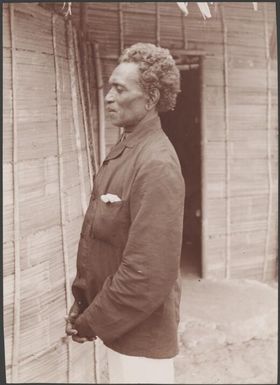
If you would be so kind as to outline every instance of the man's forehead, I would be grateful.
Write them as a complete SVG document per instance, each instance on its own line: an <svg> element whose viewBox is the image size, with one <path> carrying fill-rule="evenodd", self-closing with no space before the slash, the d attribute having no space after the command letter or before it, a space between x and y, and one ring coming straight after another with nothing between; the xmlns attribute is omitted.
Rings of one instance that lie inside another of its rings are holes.
<svg viewBox="0 0 280 385"><path fill-rule="evenodd" d="M139 82L139 72L137 64L133 63L120 63L113 71L109 80L110 83L116 83Z"/></svg>

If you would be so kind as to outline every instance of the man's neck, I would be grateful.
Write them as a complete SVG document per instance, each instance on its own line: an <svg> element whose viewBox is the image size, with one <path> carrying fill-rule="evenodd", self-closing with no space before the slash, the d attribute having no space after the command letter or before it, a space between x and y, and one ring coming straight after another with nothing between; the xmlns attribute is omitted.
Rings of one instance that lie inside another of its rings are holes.
<svg viewBox="0 0 280 385"><path fill-rule="evenodd" d="M134 125L130 126L124 127L124 131L125 133L129 133L133 132L136 127L141 123L141 124L146 122L155 117L159 115L158 114L157 111L153 110L154 111L149 111L143 118Z"/></svg>

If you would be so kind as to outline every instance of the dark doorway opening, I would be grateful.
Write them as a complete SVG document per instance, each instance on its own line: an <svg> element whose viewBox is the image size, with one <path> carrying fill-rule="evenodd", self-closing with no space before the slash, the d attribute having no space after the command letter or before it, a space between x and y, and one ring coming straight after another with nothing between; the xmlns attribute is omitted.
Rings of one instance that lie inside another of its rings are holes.
<svg viewBox="0 0 280 385"><path fill-rule="evenodd" d="M175 110L161 114L162 128L167 135L174 146L180 161L183 175L185 180L186 190L184 217L183 239L181 259L181 267L183 273L195 275L201 277L202 273L202 219L201 204L202 192L201 163L201 83L200 64L199 57L196 63L182 65L180 69L181 81L181 92L178 96Z"/></svg>

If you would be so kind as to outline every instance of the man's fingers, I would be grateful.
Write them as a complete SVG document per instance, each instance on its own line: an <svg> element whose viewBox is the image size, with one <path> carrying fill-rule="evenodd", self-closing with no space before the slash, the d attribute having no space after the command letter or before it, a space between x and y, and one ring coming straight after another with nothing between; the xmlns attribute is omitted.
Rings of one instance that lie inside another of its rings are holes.
<svg viewBox="0 0 280 385"><path fill-rule="evenodd" d="M87 341L88 341L88 339L84 337L79 337L75 335L72 335L72 340L79 343L83 343Z"/></svg>
<svg viewBox="0 0 280 385"><path fill-rule="evenodd" d="M68 328L67 330L66 328L66 334L70 336L73 335L77 335L78 333L78 331L77 330L72 328Z"/></svg>
<svg viewBox="0 0 280 385"><path fill-rule="evenodd" d="M65 321L68 322L73 322L78 318L79 314L75 312L71 313L69 313L69 315L64 316Z"/></svg>
<svg viewBox="0 0 280 385"><path fill-rule="evenodd" d="M71 322L67 321L65 331L67 335L74 335L78 334L78 331L77 330L73 328L73 326Z"/></svg>

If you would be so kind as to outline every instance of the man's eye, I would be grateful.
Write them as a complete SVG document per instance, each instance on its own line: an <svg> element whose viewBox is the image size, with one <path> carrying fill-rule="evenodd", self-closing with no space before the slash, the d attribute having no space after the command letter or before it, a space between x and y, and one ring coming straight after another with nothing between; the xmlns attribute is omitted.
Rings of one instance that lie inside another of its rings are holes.
<svg viewBox="0 0 280 385"><path fill-rule="evenodd" d="M122 93L123 92L123 88L122 87L118 87L117 85L116 89L118 93Z"/></svg>

